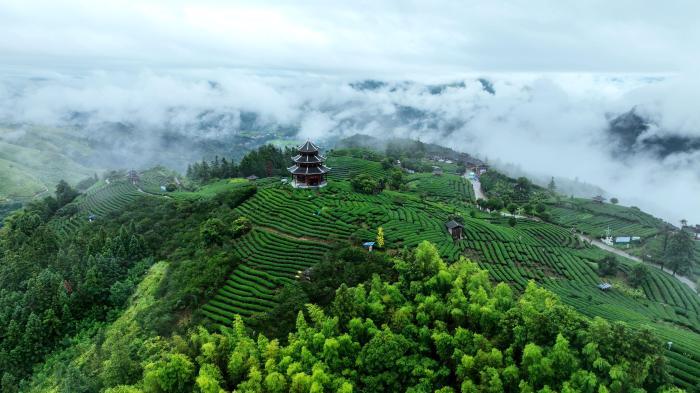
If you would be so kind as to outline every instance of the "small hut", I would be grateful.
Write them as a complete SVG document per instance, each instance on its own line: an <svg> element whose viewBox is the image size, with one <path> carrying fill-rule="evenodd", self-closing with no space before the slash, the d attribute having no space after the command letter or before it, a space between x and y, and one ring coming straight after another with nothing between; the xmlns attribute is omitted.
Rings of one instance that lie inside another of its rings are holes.
<svg viewBox="0 0 700 393"><path fill-rule="evenodd" d="M454 220L449 220L445 225L446 228L454 240L458 240L462 239L464 226L458 222Z"/></svg>
<svg viewBox="0 0 700 393"><path fill-rule="evenodd" d="M255 175L251 175L245 178L248 180L251 181L255 181L259 178Z"/></svg>
<svg viewBox="0 0 700 393"><path fill-rule="evenodd" d="M607 291L611 289L612 287L613 286L609 283L602 283L596 286L603 291Z"/></svg>
<svg viewBox="0 0 700 393"><path fill-rule="evenodd" d="M592 198L592 200L593 202L601 204L605 202L605 200L607 199L600 195L598 195Z"/></svg>
<svg viewBox="0 0 700 393"><path fill-rule="evenodd" d="M443 174L443 169L439 167L434 167L433 170L433 175L438 176L442 176Z"/></svg>
<svg viewBox="0 0 700 393"><path fill-rule="evenodd" d="M483 163L481 163L473 166L471 169L474 172L478 175L482 175L483 173L487 172L489 168L487 164Z"/></svg>

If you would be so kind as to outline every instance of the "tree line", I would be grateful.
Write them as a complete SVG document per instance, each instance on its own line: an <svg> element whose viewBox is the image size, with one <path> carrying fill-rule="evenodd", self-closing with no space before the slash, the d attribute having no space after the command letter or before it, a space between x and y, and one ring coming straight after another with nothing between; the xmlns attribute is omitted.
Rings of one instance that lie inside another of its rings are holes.
<svg viewBox="0 0 700 393"><path fill-rule="evenodd" d="M216 156L213 160L209 161L203 159L201 162L196 162L188 165L186 175L190 179L200 183L205 183L212 180L239 177L245 177L253 175L260 177L280 176L285 174L288 167L292 165L291 158L297 154L296 150L286 147L283 149L268 144L251 151L244 156L239 163Z"/></svg>

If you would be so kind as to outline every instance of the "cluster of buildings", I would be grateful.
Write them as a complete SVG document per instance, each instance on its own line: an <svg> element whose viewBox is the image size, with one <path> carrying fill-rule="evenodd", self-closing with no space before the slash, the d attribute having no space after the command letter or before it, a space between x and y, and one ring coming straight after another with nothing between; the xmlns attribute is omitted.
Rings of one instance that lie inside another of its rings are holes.
<svg viewBox="0 0 700 393"><path fill-rule="evenodd" d="M691 234L695 240L700 240L700 224L697 224L693 226L691 225L686 225L682 226L682 230L683 230Z"/></svg>

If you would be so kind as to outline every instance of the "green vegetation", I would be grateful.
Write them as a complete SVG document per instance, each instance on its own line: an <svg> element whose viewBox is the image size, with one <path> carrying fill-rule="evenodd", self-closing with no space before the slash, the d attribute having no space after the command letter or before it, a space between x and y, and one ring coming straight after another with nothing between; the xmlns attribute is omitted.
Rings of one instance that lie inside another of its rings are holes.
<svg viewBox="0 0 700 393"><path fill-rule="evenodd" d="M431 198L443 200L450 202L471 202L475 201L474 191L470 183L464 177L450 174L445 174L438 176L431 174L420 173L407 176L407 186L408 190L413 191L421 195Z"/></svg>
<svg viewBox="0 0 700 393"><path fill-rule="evenodd" d="M288 147L282 149L269 144L257 148L245 155L237 165L232 159L230 160L223 158L220 160L218 156L211 161L202 160L202 161L188 166L186 174L188 178L201 183L205 183L217 179L223 179L237 177L243 177L254 175L261 177L279 176L286 174L286 169L290 163L290 157L296 154L296 151Z"/></svg>
<svg viewBox="0 0 700 393"><path fill-rule="evenodd" d="M20 129L9 127L0 127L0 200L7 198L15 200L27 200L41 194L48 194L62 178L73 184L86 177L92 176L95 170L80 163L82 157L86 156L91 151L86 142L81 140L65 130L28 126Z"/></svg>
<svg viewBox="0 0 700 393"><path fill-rule="evenodd" d="M25 211L12 214L0 234L0 367L6 391L103 391L189 391L248 390L298 387L302 391L313 389L402 390L413 387L418 391L445 388L508 391L587 391L632 391L635 386L653 391L668 382L693 392L700 382L700 296L658 268L640 269L636 263L610 255L580 240L552 214L552 223L485 213L476 206L469 181L455 174L404 173L392 185L395 161L375 152L354 148L329 152L330 184L319 190L295 190L274 177L250 181L242 179L201 180L183 179L175 192L161 192L160 185L176 178L162 167L140 173L140 186L131 185L124 173L112 173L72 200L71 188L61 188L56 198L29 205ZM520 180L496 176L495 191L503 201L542 215L573 201L556 202L550 192ZM631 209L606 204L588 213L627 221ZM363 173L378 183L371 193L354 192L352 179ZM452 218L464 224L463 239L454 241L443 226ZM376 240L382 227L383 251L366 252L359 244ZM552 367L559 354L568 352L569 368ZM385 359L379 355L393 356L388 370L372 359ZM596 285L610 280L614 288L602 292ZM294 326L298 311L304 311L304 322ZM636 225L643 228L641 211Z"/></svg>
<svg viewBox="0 0 700 393"><path fill-rule="evenodd" d="M659 233L664 225L662 221L633 207L627 207L605 203L597 203L590 200L580 199L566 199L560 202L552 203L550 209L552 222L565 227L573 227L583 233L596 237L603 237L609 227L613 236L638 236L644 239L651 237Z"/></svg>
<svg viewBox="0 0 700 393"><path fill-rule="evenodd" d="M383 281L376 275L369 285L341 286L327 312L315 305L308 305L306 313L299 312L294 330L285 346L262 335L251 336L238 316L231 327L214 334L202 329L195 330L187 337L173 339L177 343L147 360L142 380L133 385L114 388L109 392L212 391L271 392L294 391L384 392L425 391L455 392L558 391L616 392L661 390L667 381L664 371L661 344L648 330L636 331L620 323L611 324L601 319L587 319L559 302L554 294L530 284L522 295L516 297L506 284L490 284L487 272L463 259L447 267L430 243L424 242L405 259L394 261L399 281Z"/></svg>
<svg viewBox="0 0 700 393"><path fill-rule="evenodd" d="M680 273L691 277L700 278L700 242L696 241L687 242L687 238L680 241L681 250L673 250L669 247L679 243L671 241L674 236L684 236L684 234L679 234L663 229L660 233L645 242L639 247L633 248L630 252L641 258L648 260L658 265L662 265L671 269L677 267ZM668 253L676 254L677 258L668 258ZM691 250L687 250L690 246Z"/></svg>

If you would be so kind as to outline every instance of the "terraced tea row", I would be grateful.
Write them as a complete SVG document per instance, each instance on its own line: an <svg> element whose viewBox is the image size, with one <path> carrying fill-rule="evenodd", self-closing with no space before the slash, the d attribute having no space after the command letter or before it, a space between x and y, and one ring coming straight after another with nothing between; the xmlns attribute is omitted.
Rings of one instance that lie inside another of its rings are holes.
<svg viewBox="0 0 700 393"><path fill-rule="evenodd" d="M679 313L677 308L661 303L640 299L633 299L617 291L604 292L600 291L589 291L587 287L575 281L551 280L545 280L543 285L559 295L562 300L584 314L593 317L601 317L611 320L621 320L634 326L648 326L662 339L666 342L666 356L669 362L671 376L675 384L688 389L694 389L700 382L700 333L670 327L669 323L680 324L690 326L698 326L697 321L693 324L688 318ZM667 348L670 342L670 350Z"/></svg>
<svg viewBox="0 0 700 393"><path fill-rule="evenodd" d="M440 198L452 201L456 201L471 202L475 201L474 191L468 180L461 176L449 174L445 174L438 176L431 174L424 174L416 174L408 176L408 184L409 190L432 197Z"/></svg>
<svg viewBox="0 0 700 393"><path fill-rule="evenodd" d="M255 229L236 242L236 252L241 258L242 262L234 271L225 284L203 308L204 315L225 326L230 326L235 314L247 317L272 309L276 305L275 292L284 285L293 282L299 273L319 262L330 247L323 243L290 239L264 230Z"/></svg>
<svg viewBox="0 0 700 393"><path fill-rule="evenodd" d="M646 220L640 220L632 216L609 215L597 214L587 210L576 210L569 208L554 206L550 208L550 215L553 221L559 225L570 228L573 227L582 232L595 237L599 237L603 236L608 228L611 230L613 236L639 236L643 238L647 238L653 236L659 232L659 228Z"/></svg>
<svg viewBox="0 0 700 393"><path fill-rule="evenodd" d="M335 180L346 180L360 173L364 173L376 178L384 177L386 174L382 168L380 163L347 156L330 156L327 161L327 165L332 168L328 179Z"/></svg>
<svg viewBox="0 0 700 393"><path fill-rule="evenodd" d="M208 304L208 313L218 307L217 321L228 321L234 306L246 317L272 306L265 297L257 303L251 299L271 291L294 279L297 272L320 260L320 252L290 252L290 246L282 243L289 237L345 242L374 240L378 226L383 227L387 247L397 249L416 246L422 240L433 241L446 261L453 261L466 254L491 272L494 278L522 289L530 279L541 283L560 295L566 302L590 315L634 323L655 324L656 328L667 324L669 341L674 341L674 331L680 341L683 335L699 338L695 332L680 329L697 329L700 324L697 317L700 306L696 295L664 273L654 271L641 287L646 299L633 297L623 291L602 292L596 285L608 279L597 275L598 262L607 254L580 241L567 226L519 219L512 228L505 217L471 218L469 205L452 203L460 198L437 197L450 183L431 176L421 176L432 185L441 182L434 198L419 198L417 188L410 192L384 191L377 195L358 194L352 191L348 182L336 180L320 191L292 190L281 185L266 187L235 210L263 228L269 228L282 235L255 231L240 240L239 252L246 261L243 266L268 275L275 279L266 279L270 285L265 286L248 278L238 280L247 287L228 286L239 291L225 309L216 303ZM455 212L464 217L464 238L455 242L445 229L444 224ZM673 367L674 377L691 382L690 374L680 365ZM668 356L686 356L691 360L700 353L687 343L688 353L680 352ZM630 228L654 232L642 221L617 228ZM622 271L629 271L632 262L623 262ZM622 218L609 216L615 220L622 223ZM596 221L588 219L588 225Z"/></svg>

